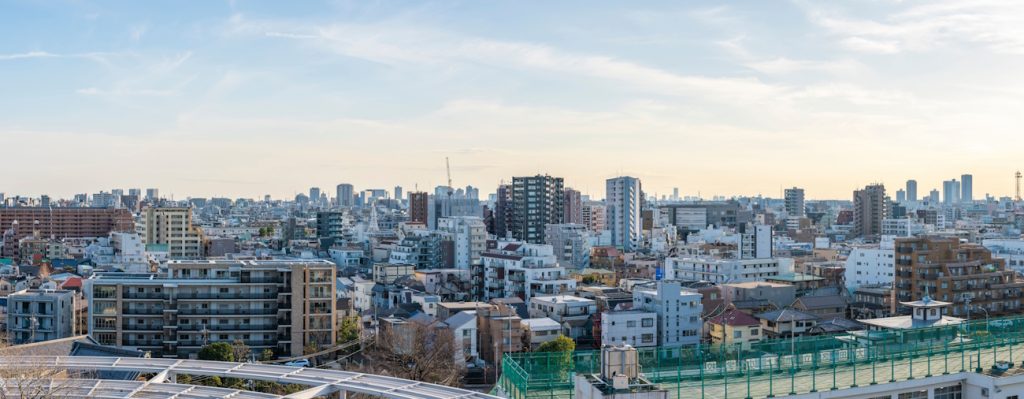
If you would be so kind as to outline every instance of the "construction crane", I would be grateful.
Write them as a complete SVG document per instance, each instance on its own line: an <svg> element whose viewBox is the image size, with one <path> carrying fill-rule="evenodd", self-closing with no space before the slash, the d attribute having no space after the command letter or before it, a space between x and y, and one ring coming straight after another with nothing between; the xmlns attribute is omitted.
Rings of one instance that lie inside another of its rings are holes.
<svg viewBox="0 0 1024 399"><path fill-rule="evenodd" d="M1021 171L1018 170L1015 174L1016 189L1015 190L1015 201L1019 202L1022 201L1021 194L1021 183L1022 175Z"/></svg>

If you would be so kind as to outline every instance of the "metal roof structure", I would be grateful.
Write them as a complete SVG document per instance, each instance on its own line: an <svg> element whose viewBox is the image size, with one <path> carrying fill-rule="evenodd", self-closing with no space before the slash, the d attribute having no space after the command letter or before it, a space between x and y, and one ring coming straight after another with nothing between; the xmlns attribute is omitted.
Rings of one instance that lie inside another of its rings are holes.
<svg viewBox="0 0 1024 399"><path fill-rule="evenodd" d="M267 398L308 399L342 392L360 393L393 399L497 399L497 397L463 389L379 375L333 370L246 363L150 358L76 357L64 356L0 356L0 369L100 371L134 371L155 376L146 381L101 380L89 379L46 379L32 380L32 389L48 389L61 397L78 398L104 398L108 399L129 398L167 399L246 398ZM214 376L303 385L309 389L284 396L226 388L178 384L174 382L179 373L194 376ZM18 390L28 389L23 380L16 383L0 382L0 389L9 394L19 394Z"/></svg>

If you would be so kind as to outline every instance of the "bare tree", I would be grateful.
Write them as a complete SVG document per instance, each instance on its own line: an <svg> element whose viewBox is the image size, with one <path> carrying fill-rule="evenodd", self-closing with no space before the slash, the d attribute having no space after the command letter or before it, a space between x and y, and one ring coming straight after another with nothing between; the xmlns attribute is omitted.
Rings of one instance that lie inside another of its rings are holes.
<svg viewBox="0 0 1024 399"><path fill-rule="evenodd" d="M364 371L418 381L451 386L457 386L460 382L465 370L456 360L456 343L453 332L449 328L410 321L381 331L378 336L377 342L366 351L367 362L363 365Z"/></svg>
<svg viewBox="0 0 1024 399"><path fill-rule="evenodd" d="M75 387L68 379L68 371L45 364L34 364L28 360L15 365L0 365L0 399L42 399L71 397ZM43 343L9 346L6 341L0 341L0 357L29 356L53 356L52 349Z"/></svg>

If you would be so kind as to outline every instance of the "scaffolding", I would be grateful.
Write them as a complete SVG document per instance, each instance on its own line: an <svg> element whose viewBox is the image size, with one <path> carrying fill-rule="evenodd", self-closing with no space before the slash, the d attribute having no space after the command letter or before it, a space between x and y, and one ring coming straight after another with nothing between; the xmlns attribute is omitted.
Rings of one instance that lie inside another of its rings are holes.
<svg viewBox="0 0 1024 399"><path fill-rule="evenodd" d="M999 372L1017 361L1024 369L1024 315L986 320L974 320L955 325L894 331L877 331L771 340L748 344L747 348L736 345L706 345L702 347L639 348L641 369L646 378L666 389L677 398L727 399L732 398L766 398L831 390L965 372ZM579 351L571 353L510 353L504 355L500 385L510 399L574 398L573 375L601 373L600 351Z"/></svg>

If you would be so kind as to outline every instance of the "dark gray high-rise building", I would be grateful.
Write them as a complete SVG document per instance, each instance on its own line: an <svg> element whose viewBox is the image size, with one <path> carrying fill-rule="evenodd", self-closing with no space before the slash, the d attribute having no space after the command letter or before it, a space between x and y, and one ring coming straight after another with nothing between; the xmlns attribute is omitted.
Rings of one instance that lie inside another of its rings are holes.
<svg viewBox="0 0 1024 399"><path fill-rule="evenodd" d="M338 205L344 207L354 206L354 187L350 184L343 183L336 186L336 196Z"/></svg>
<svg viewBox="0 0 1024 399"><path fill-rule="evenodd" d="M410 221L416 223L428 224L429 209L429 195L425 192L409 192L409 211Z"/></svg>
<svg viewBox="0 0 1024 399"><path fill-rule="evenodd" d="M801 188L794 187L784 190L784 202L785 210L788 216L794 218L800 218L805 216L805 199L804 190Z"/></svg>
<svg viewBox="0 0 1024 399"><path fill-rule="evenodd" d="M911 180L907 180L906 185L906 199L911 202L914 202L918 200L917 191L917 181L912 179Z"/></svg>
<svg viewBox="0 0 1024 399"><path fill-rule="evenodd" d="M961 193L960 198L961 202L969 203L973 201L973 176L970 174L963 174L961 177Z"/></svg>
<svg viewBox="0 0 1024 399"><path fill-rule="evenodd" d="M887 215L886 207L887 203L884 185L880 184L868 185L864 189L854 191L853 195L854 209L854 222L852 234L855 237L859 237L868 240L877 240L881 237L882 221Z"/></svg>
<svg viewBox="0 0 1024 399"><path fill-rule="evenodd" d="M513 238L531 243L541 244L545 243L546 224L560 224L564 222L564 184L563 179L546 175L537 175L525 177L514 177L512 187L512 203L511 222L509 228Z"/></svg>
<svg viewBox="0 0 1024 399"><path fill-rule="evenodd" d="M512 193L511 187L507 184L502 184L497 187L493 216L493 222L490 233L495 235L500 238L504 238L508 236L510 214L512 202L511 192Z"/></svg>
<svg viewBox="0 0 1024 399"><path fill-rule="evenodd" d="M565 209L564 214L564 223L581 224L583 219L582 214L582 198L580 192L571 188L567 188L564 190L565 194L564 205Z"/></svg>

